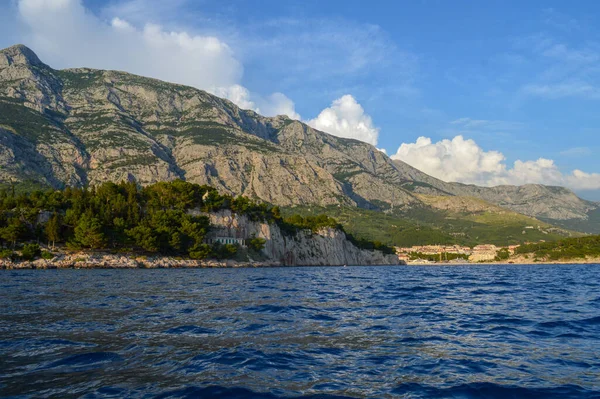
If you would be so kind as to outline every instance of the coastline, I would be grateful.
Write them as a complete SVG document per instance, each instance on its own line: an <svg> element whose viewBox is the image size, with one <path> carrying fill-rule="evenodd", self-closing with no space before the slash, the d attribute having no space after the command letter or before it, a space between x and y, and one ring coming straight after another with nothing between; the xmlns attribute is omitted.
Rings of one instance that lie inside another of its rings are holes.
<svg viewBox="0 0 600 399"><path fill-rule="evenodd" d="M77 252L73 253L63 253L56 256L52 259L38 259L31 261L13 261L5 259L0 260L0 270L52 269L154 269L229 268L256 268L322 266L342 267L347 265L341 264L328 264L324 262L312 265L296 264L289 264L272 260L260 261L249 260L247 261L206 259L200 260L166 256L149 256L134 254L114 254L95 252ZM367 266L385 266L406 265L402 260L395 264L372 264Z"/></svg>
<svg viewBox="0 0 600 399"><path fill-rule="evenodd" d="M444 266L448 267L459 266L473 266L544 265L585 264L600 264L600 258L579 259L555 261L541 261L535 262L525 259L504 261L484 262L407 262L401 261L397 264L376 264L366 265L320 264L305 265L301 264L288 264L284 262L270 261L255 261L217 260L213 259L197 260L166 256L148 256L132 254L114 254L77 252L68 254L61 254L52 259L39 259L32 261L22 261L0 260L0 270L56 269L183 269L240 268L304 267L315 266L339 267L350 266Z"/></svg>

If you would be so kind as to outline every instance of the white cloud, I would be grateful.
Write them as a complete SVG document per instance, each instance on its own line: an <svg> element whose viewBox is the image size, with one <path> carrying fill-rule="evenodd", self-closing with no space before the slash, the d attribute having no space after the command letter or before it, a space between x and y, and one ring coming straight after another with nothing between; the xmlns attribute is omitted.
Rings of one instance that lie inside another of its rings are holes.
<svg viewBox="0 0 600 399"><path fill-rule="evenodd" d="M560 152L561 155L566 156L578 157L583 156L587 156L592 154L592 152L591 148L587 147L573 147Z"/></svg>
<svg viewBox="0 0 600 399"><path fill-rule="evenodd" d="M531 59L538 63L541 67L532 78L530 83L524 84L521 88L521 92L528 96L550 99L557 99L571 97L585 98L594 100L600 98L599 72L598 63L600 59L600 44L592 41L585 41L579 44L577 48L559 42L554 38L546 34L538 34L519 41L518 46L531 52Z"/></svg>
<svg viewBox="0 0 600 399"><path fill-rule="evenodd" d="M447 181L456 181L472 183L480 183L487 177L502 173L504 157L501 153L495 151L485 152L472 140L466 140L460 135L451 140L443 140L437 143L432 143L431 138L419 137L415 143L403 143L392 158L402 160L426 173Z"/></svg>
<svg viewBox="0 0 600 399"><path fill-rule="evenodd" d="M301 116L295 111L295 106L294 102L282 93L276 92L265 98L260 100L258 100L260 113L264 115L270 116L281 115L286 115L290 118L300 120Z"/></svg>
<svg viewBox="0 0 600 399"><path fill-rule="evenodd" d="M347 94L335 100L330 107L323 110L316 118L306 122L316 129L326 132L339 137L350 138L376 145L378 141L379 129L374 126L371 118L364 110L352 95Z"/></svg>
<svg viewBox="0 0 600 399"><path fill-rule="evenodd" d="M230 86L224 87L216 87L209 90L216 95L227 99L231 101L243 109L249 109L258 112L257 106L251 99L251 95L248 89L238 84L235 84Z"/></svg>
<svg viewBox="0 0 600 399"><path fill-rule="evenodd" d="M213 87L228 86L238 83L243 73L243 68L228 45L216 37L210 36L193 35L183 31L166 31L159 25L148 23L140 28L136 28L122 18L116 17L109 22L100 19L87 10L79 0L19 0L18 5L19 16L28 30L26 40L43 60L56 67L72 67L86 66L105 69L118 69L142 75L205 89Z"/></svg>
<svg viewBox="0 0 600 399"><path fill-rule="evenodd" d="M511 168L506 165L504 155L497 151L484 151L474 140L466 139L462 136L457 136L450 140L446 139L435 143L429 138L419 137L415 143L403 143L392 158L401 160L426 173L445 181L451 181L488 186L507 184L520 185L524 184L537 183L552 185L566 186L575 190L589 190L600 189L600 173L586 173L576 169L569 174L563 174L552 160L543 158L533 161L516 160Z"/></svg>
<svg viewBox="0 0 600 399"><path fill-rule="evenodd" d="M120 16L115 16L108 22L91 13L80 0L18 0L16 11L26 33L24 41L36 51L42 60L55 67L79 67L84 66L102 69L115 69L199 88L229 99L244 109L252 109L267 116L285 114L292 118L299 119L293 101L281 93L274 93L264 97L256 93L251 93L240 84L244 68L227 43L214 36L191 34L185 31L170 31L157 24L145 23L139 28ZM132 1L125 4L125 11L139 8L146 2ZM112 13L120 9L113 7Z"/></svg>
<svg viewBox="0 0 600 399"><path fill-rule="evenodd" d="M267 97L263 97L251 94L249 90L240 85L234 85L227 87L215 88L211 90L215 95L226 98L233 102L243 109L249 109L266 116L286 115L290 118L300 120L300 116L295 110L295 103L282 93L276 92Z"/></svg>

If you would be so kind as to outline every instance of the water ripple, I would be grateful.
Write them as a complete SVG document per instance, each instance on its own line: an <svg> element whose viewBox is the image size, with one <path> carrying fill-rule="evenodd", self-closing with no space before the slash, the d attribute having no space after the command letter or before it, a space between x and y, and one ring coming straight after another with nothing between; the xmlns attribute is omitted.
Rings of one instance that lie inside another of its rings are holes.
<svg viewBox="0 0 600 399"><path fill-rule="evenodd" d="M4 300L0 312L0 397L161 398L282 398L295 397L324 398L369 397L439 398L600 398L600 266L579 265L539 266L507 266L303 268L182 270L101 270L3 271L0 275L0 289Z"/></svg>

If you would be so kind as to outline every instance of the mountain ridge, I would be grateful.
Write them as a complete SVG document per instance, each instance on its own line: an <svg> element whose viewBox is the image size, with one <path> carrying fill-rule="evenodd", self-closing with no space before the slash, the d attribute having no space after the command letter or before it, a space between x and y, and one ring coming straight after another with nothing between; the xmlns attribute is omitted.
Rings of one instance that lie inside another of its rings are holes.
<svg viewBox="0 0 600 399"><path fill-rule="evenodd" d="M51 187L96 184L109 180L115 181L130 180L143 185L177 179L210 185L227 194L244 195L281 206L338 205L399 212L430 206L419 199L420 194L454 197L475 197L517 212L547 220L584 221L598 206L580 199L568 189L536 185L497 189L444 182L427 175L403 162L391 159L371 145L355 140L336 137L284 116L264 117L251 110L242 110L230 101L194 88L122 72L80 68L55 70L43 63L32 50L21 44L0 51L0 182L35 181Z"/></svg>

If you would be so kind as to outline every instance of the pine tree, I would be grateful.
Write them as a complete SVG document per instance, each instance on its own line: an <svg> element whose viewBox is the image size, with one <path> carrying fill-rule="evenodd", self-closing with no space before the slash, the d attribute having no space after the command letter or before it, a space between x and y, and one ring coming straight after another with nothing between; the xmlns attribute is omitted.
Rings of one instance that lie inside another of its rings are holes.
<svg viewBox="0 0 600 399"><path fill-rule="evenodd" d="M102 229L102 225L98 219L87 212L80 219L74 230L74 238L76 242L82 246L94 249L103 248L106 244L106 239Z"/></svg>
<svg viewBox="0 0 600 399"><path fill-rule="evenodd" d="M61 223L60 216L55 212L46 224L45 229L46 238L52 243L52 248L54 250L56 241L60 241L61 239L60 231L61 227Z"/></svg>
<svg viewBox="0 0 600 399"><path fill-rule="evenodd" d="M6 241L11 242L13 248L14 248L18 239L25 233L26 229L24 224L18 217L14 217L8 220L7 226L0 229L0 237Z"/></svg>

